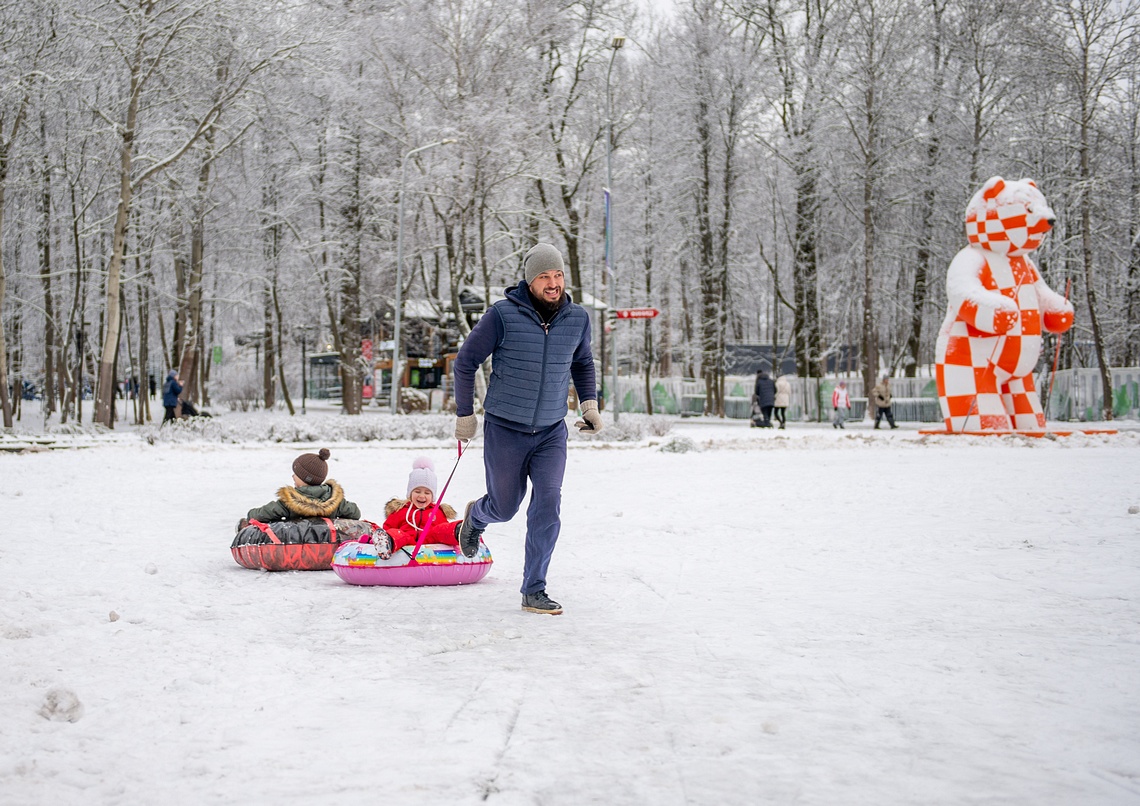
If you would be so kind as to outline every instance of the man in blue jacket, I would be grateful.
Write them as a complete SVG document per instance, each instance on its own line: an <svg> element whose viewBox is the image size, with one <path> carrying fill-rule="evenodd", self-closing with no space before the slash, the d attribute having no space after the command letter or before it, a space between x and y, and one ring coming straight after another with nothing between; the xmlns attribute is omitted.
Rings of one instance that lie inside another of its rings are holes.
<svg viewBox="0 0 1140 806"><path fill-rule="evenodd" d="M176 409L179 403L179 397L183 390L183 387L179 381L179 372L173 368L169 373L163 387L163 404L165 412L163 423L176 419Z"/></svg>
<svg viewBox="0 0 1140 806"><path fill-rule="evenodd" d="M597 403L589 315L566 295L563 258L555 246L539 243L524 256L524 281L506 291L506 298L492 305L472 330L459 351L453 368L457 418L454 436L464 442L474 438L477 427L474 403L475 374L488 357L493 356L491 377L484 402L484 457L487 494L467 505L458 540L465 556L476 556L480 537L488 524L510 521L522 503L529 477L533 491L528 509L522 596L523 610L557 616L563 609L546 594L547 569L560 531L561 490L567 458L567 400L571 378L581 402L582 419L574 424L582 431L598 433L603 426Z"/></svg>

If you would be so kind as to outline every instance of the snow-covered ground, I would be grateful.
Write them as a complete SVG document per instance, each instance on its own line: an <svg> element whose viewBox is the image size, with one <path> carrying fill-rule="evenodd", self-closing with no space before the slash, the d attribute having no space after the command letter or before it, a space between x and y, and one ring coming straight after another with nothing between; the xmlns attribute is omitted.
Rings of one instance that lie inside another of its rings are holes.
<svg viewBox="0 0 1140 806"><path fill-rule="evenodd" d="M455 588L393 589L348 587L331 572L269 573L241 569L229 555L234 523L248 508L270 501L298 451L329 446L331 474L374 521L389 497L403 493L413 458L429 454L443 479L454 461L454 443L441 435L377 442L220 442L123 428L110 437L57 437L72 449L0 454L0 802L7 804L393 803L398 804L1136 804L1140 797L1140 513L1140 430L1056 439L921 437L913 426L893 432L794 425L782 433L700 418L674 421L670 433L617 442L572 441L564 494L562 538L551 568L549 591L567 610L553 619L519 610L524 516L486 533L496 564L483 583ZM484 491L479 441L460 463L447 499L458 506Z"/></svg>

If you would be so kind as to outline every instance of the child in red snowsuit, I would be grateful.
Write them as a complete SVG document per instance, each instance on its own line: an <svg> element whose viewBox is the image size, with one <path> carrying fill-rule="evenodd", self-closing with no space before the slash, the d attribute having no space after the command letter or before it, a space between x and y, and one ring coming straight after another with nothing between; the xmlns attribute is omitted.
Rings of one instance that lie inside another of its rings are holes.
<svg viewBox="0 0 1140 806"><path fill-rule="evenodd" d="M382 528L390 542L389 546L383 546L383 536L373 537L380 555L385 560L395 550L417 543L421 531L431 519L424 542L458 546L457 533L462 521L456 520L457 512L448 504L438 505L434 503L438 485L433 463L426 456L415 460L409 477L406 499L392 498L385 507L386 518Z"/></svg>

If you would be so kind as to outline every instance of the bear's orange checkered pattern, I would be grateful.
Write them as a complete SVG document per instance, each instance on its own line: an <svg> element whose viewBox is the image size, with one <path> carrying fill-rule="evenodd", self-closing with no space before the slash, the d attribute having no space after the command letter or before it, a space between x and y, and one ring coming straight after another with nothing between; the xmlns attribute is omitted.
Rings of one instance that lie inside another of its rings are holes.
<svg viewBox="0 0 1140 806"><path fill-rule="evenodd" d="M966 234L970 244L953 259L947 277L948 310L936 346L936 383L946 427L949 432L1044 431L1045 417L1031 376L1042 348L1042 326L1052 332L1063 332L1072 325L1073 306L1050 289L1026 254L1038 247L1052 226L1053 213L1032 181L1007 182L995 176L971 199L966 218Z"/></svg>
<svg viewBox="0 0 1140 806"><path fill-rule="evenodd" d="M967 211L966 234L970 244L998 253L1010 255L1022 255L1036 250L1052 227L1047 219L1036 216L1032 222L1024 204L1019 201ZM1005 188L1005 181L1000 179L996 185L983 193L983 201L997 199ZM1030 180L1025 182L1032 187L1037 188Z"/></svg>

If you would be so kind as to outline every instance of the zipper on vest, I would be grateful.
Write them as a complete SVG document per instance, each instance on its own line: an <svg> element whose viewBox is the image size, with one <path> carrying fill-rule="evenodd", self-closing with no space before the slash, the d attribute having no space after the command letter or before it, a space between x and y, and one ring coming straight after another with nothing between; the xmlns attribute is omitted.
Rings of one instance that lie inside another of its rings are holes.
<svg viewBox="0 0 1140 806"><path fill-rule="evenodd" d="M537 394L535 407L531 425L532 431L536 426L538 414L541 408L546 379L546 369L549 338L548 340L550 326L548 322L540 318L540 323L544 333L540 371L539 389Z"/></svg>

